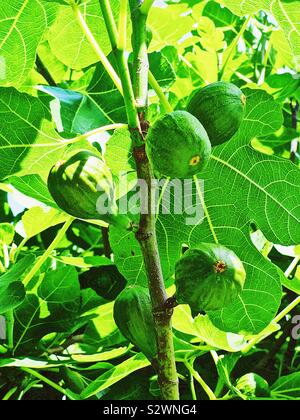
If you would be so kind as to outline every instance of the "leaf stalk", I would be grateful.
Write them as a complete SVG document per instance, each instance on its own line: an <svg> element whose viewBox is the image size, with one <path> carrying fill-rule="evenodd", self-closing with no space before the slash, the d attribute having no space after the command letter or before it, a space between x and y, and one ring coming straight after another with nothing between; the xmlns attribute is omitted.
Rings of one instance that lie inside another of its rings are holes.
<svg viewBox="0 0 300 420"><path fill-rule="evenodd" d="M96 40L85 20L82 14L78 5L73 3L71 6L75 17L78 23L94 51L105 69L111 78L117 88L122 95L123 93L122 85L119 77Z"/></svg>

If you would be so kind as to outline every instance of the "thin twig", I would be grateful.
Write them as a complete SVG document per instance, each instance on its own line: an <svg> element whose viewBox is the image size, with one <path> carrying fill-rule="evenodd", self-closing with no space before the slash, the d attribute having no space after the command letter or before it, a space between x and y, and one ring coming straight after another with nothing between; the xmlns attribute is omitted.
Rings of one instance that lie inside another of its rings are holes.
<svg viewBox="0 0 300 420"><path fill-rule="evenodd" d="M67 348L74 344L83 342L84 336L82 335L76 335L78 336L73 336L68 338L62 345L48 349L47 352L49 354L60 354L64 352Z"/></svg>
<svg viewBox="0 0 300 420"><path fill-rule="evenodd" d="M42 61L39 56L38 54L36 57L36 66L37 70L43 77L47 82L49 85L55 87L56 85L56 83L54 79L47 68Z"/></svg>
<svg viewBox="0 0 300 420"><path fill-rule="evenodd" d="M104 249L104 255L108 258L110 258L112 253L112 252L109 239L109 228L105 227L103 227L101 228L102 232L102 236Z"/></svg>

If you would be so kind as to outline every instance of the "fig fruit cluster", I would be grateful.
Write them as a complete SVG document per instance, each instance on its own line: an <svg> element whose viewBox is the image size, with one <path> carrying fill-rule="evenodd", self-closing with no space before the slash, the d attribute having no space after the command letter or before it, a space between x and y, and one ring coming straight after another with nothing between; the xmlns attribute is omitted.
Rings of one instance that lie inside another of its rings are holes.
<svg viewBox="0 0 300 420"><path fill-rule="evenodd" d="M188 104L186 111L175 111L160 117L150 128L146 140L147 153L155 172L163 176L182 179L190 178L199 173L206 167L210 159L212 146L217 146L231 139L238 130L243 120L246 101L246 97L238 87L230 83L222 82L215 82L196 92Z"/></svg>
<svg viewBox="0 0 300 420"><path fill-rule="evenodd" d="M179 110L163 115L151 126L146 137L146 152L155 172L166 177L183 179L190 178L202 172L210 161L212 146L217 146L229 140L238 131L244 116L246 99L239 88L229 83L217 82L197 91L188 104L186 111ZM118 214L113 178L109 169L99 156L89 151L81 151L57 163L50 172L48 179L48 188L57 205L68 214L81 219L98 219L127 229L131 227L127 216ZM236 254L231 250L219 244L200 243L198 247L188 250L177 263L175 270L176 299L179 304L188 304L193 311L199 312L203 311L208 312L222 309L232 304L239 296L243 289L246 277L244 266ZM89 270L80 277L86 287L92 287L99 295L108 300L115 300L114 309L114 319L122 334L152 361L157 356L156 336L151 301L148 289L140 286L126 286L126 281L114 267Z"/></svg>
<svg viewBox="0 0 300 420"><path fill-rule="evenodd" d="M238 130L243 120L244 116L246 101L246 97L238 87L231 83L221 82L211 84L196 92L190 101L186 110L196 117L203 125L210 139L212 146L217 146L231 139Z"/></svg>

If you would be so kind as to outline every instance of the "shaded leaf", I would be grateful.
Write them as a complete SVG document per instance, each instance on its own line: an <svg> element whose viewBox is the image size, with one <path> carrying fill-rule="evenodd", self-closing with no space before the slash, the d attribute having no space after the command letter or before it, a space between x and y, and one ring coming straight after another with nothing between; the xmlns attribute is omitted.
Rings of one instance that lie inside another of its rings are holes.
<svg viewBox="0 0 300 420"><path fill-rule="evenodd" d="M57 87L45 86L40 86L39 90L44 92L50 95L56 99L58 105L57 107L59 115L54 116L59 123L64 132L75 135L84 134L97 128L112 123L112 122L100 108L88 96L78 92Z"/></svg>
<svg viewBox="0 0 300 420"><path fill-rule="evenodd" d="M72 334L74 328L78 328L88 320L80 319L80 290L77 272L73 267L64 267L54 271L50 271L46 273L41 284L38 289L39 296L32 293L26 295L24 302L15 310L15 329L14 331L15 353L19 354L27 351L36 352L40 341L43 337L49 333L56 332L64 332L68 331L68 334Z"/></svg>
<svg viewBox="0 0 300 420"><path fill-rule="evenodd" d="M289 400L296 400L300 399L300 371L292 374L285 376L280 377L271 387L271 393L272 397L276 399Z"/></svg>
<svg viewBox="0 0 300 420"><path fill-rule="evenodd" d="M33 264L34 260L34 255L27 255L10 268L6 273L0 276L0 313L2 314L10 310L17 308L24 301L25 295L25 290L23 285L21 281L23 275L28 268Z"/></svg>
<svg viewBox="0 0 300 420"><path fill-rule="evenodd" d="M125 361L106 372L89 384L87 388L83 392L80 396L84 399L88 398L108 388L121 380L132 373L145 367L149 366L150 362L140 353Z"/></svg>

